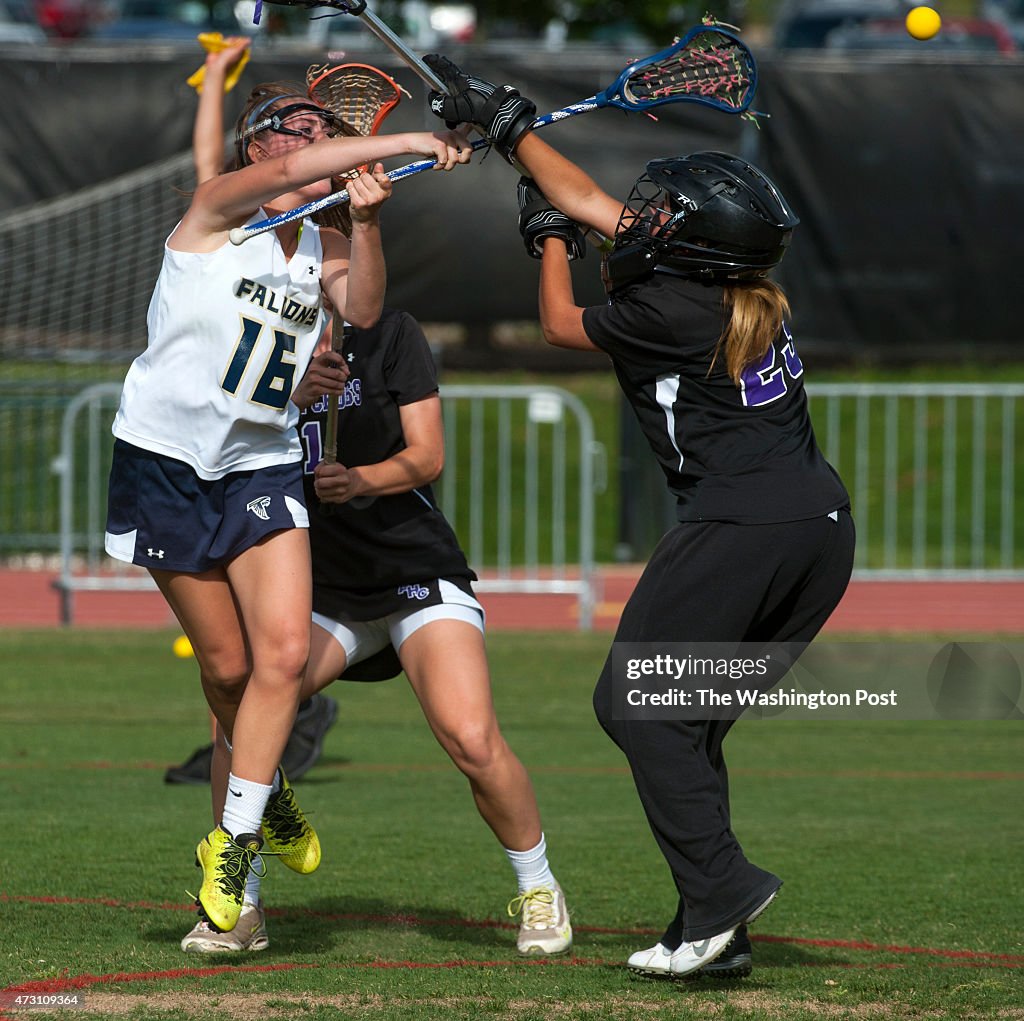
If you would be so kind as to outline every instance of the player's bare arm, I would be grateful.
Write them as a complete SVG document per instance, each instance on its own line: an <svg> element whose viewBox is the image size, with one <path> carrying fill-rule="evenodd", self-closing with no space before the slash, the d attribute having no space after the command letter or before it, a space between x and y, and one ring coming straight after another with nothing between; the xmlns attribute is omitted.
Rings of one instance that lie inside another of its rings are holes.
<svg viewBox="0 0 1024 1021"><path fill-rule="evenodd" d="M193 128L193 157L197 183L201 183L220 174L224 164L224 141L223 108L226 78L240 62L251 46L251 39L247 37L228 37L223 49L208 53L204 61L205 76L200 93Z"/></svg>
<svg viewBox="0 0 1024 1021"><path fill-rule="evenodd" d="M525 168L552 205L574 220L596 230L609 237L614 236L623 204L603 191L589 175L542 140L534 133L529 133L520 142L516 152L517 161Z"/></svg>
<svg viewBox="0 0 1024 1021"><path fill-rule="evenodd" d="M188 211L171 238L176 250L200 252L214 250L224 243L227 231L242 224L261 206L268 212L282 212L302 202L322 196L309 193L313 186L322 184L323 197L329 193L332 176L365 164L373 164L390 157L408 154L434 159L438 170L452 170L457 164L470 162L472 151L466 137L450 130L360 137L321 138L280 154L269 151L258 142L249 143L254 163L234 172L214 178L198 188Z"/></svg>
<svg viewBox="0 0 1024 1021"><path fill-rule="evenodd" d="M360 496L384 496L407 492L419 486L431 483L439 477L444 463L444 442L440 397L435 394L423 399L400 407L399 412L406 447L394 456L379 463L349 468L340 464L331 465L322 463L315 469L315 487L318 498L325 502L343 503Z"/></svg>
<svg viewBox="0 0 1024 1021"><path fill-rule="evenodd" d="M539 294L540 321L544 337L548 344L558 347L583 350L597 350L587 336L583 326L583 309L575 303L566 242L551 236L544 241Z"/></svg>
<svg viewBox="0 0 1024 1021"><path fill-rule="evenodd" d="M392 184L385 174L382 164L376 163L372 173L364 173L348 184L352 226L347 291L344 305L336 306L345 310L345 319L354 326L368 328L376 323L382 311L386 284L386 266L383 251L379 216L382 205L391 196Z"/></svg>

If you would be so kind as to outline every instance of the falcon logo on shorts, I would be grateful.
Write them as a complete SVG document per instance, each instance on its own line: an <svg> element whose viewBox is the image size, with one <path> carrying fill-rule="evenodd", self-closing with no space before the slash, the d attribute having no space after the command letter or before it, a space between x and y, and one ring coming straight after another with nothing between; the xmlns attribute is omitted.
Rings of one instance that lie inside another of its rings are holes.
<svg viewBox="0 0 1024 1021"><path fill-rule="evenodd" d="M430 594L429 588L419 585L405 585L397 588L397 594L404 595L410 599L425 600Z"/></svg>
<svg viewBox="0 0 1024 1021"><path fill-rule="evenodd" d="M262 520L269 521L269 516L267 509L271 502L271 497L267 496L263 496L253 500L247 504L246 509L254 514Z"/></svg>

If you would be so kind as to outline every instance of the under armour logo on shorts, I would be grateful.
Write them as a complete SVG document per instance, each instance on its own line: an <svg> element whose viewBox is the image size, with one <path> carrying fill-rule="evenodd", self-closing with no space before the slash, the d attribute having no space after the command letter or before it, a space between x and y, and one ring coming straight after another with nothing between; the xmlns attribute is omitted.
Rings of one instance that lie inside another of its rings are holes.
<svg viewBox="0 0 1024 1021"><path fill-rule="evenodd" d="M425 600L430 594L429 588L419 585L405 585L397 588L397 594L405 595L410 599Z"/></svg>
<svg viewBox="0 0 1024 1021"><path fill-rule="evenodd" d="M163 559L165 555L164 550L155 550L152 548L147 548L147 556L158 559Z"/></svg>
<svg viewBox="0 0 1024 1021"><path fill-rule="evenodd" d="M246 509L252 512L263 521L269 521L269 515L267 511L271 501L271 497L267 496L262 496L248 503Z"/></svg>

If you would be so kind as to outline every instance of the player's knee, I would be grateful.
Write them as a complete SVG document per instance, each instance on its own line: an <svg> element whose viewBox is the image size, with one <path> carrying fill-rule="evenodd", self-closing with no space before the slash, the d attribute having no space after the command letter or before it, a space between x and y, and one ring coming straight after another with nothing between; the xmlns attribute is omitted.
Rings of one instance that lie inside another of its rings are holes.
<svg viewBox="0 0 1024 1021"><path fill-rule="evenodd" d="M460 727L458 731L449 734L443 740L446 750L459 769L468 776L476 776L487 772L501 756L507 746L499 733L493 726L478 726L470 724Z"/></svg>
<svg viewBox="0 0 1024 1021"><path fill-rule="evenodd" d="M248 661L243 657L214 657L203 667L202 676L203 687L211 701L222 703L230 702L236 704L240 701L248 680L249 672Z"/></svg>
<svg viewBox="0 0 1024 1021"><path fill-rule="evenodd" d="M253 675L261 678L272 679L279 684L301 686L305 673L309 655L309 631L294 634L282 634L272 642L264 643L259 649L254 651Z"/></svg>

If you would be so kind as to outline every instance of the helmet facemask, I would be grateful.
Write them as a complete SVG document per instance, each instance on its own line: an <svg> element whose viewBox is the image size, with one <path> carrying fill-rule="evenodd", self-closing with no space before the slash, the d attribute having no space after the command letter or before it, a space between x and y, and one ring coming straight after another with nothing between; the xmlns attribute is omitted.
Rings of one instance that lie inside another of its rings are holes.
<svg viewBox="0 0 1024 1021"><path fill-rule="evenodd" d="M782 260L798 219L770 180L753 166L729 154L711 152L651 161L634 185L619 220L615 244L622 268L646 265L646 272L660 272L700 279L748 279L763 276ZM627 281L615 272L615 252L609 258L609 274L616 289ZM638 261L638 252L647 253Z"/></svg>

